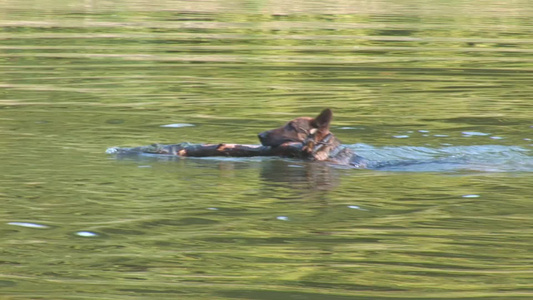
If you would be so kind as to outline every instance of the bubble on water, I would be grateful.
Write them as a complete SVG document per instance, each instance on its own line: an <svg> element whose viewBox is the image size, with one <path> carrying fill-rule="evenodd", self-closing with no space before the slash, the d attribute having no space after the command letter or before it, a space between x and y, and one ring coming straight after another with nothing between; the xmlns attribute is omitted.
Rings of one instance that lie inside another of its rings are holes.
<svg viewBox="0 0 533 300"><path fill-rule="evenodd" d="M405 138L409 138L409 135L396 135L392 137L400 139Z"/></svg>
<svg viewBox="0 0 533 300"><path fill-rule="evenodd" d="M505 139L502 137L497 136L493 136L489 138L492 138L490 139L498 140Z"/></svg>
<svg viewBox="0 0 533 300"><path fill-rule="evenodd" d="M295 168L300 168L304 167L300 165L291 164L289 165L288 166L288 167Z"/></svg>
<svg viewBox="0 0 533 300"><path fill-rule="evenodd" d="M431 131L427 130L418 130L418 132L423 133L428 133Z"/></svg>
<svg viewBox="0 0 533 300"><path fill-rule="evenodd" d="M176 123L172 124L160 125L160 127L169 128L176 128L191 127L196 125L185 123Z"/></svg>
<svg viewBox="0 0 533 300"><path fill-rule="evenodd" d="M206 209L211 210L215 211L220 209L214 207L210 207Z"/></svg>
<svg viewBox="0 0 533 300"><path fill-rule="evenodd" d="M350 205L346 207L349 207L347 208L361 210L366 211L366 209L364 209L358 206L354 205Z"/></svg>
<svg viewBox="0 0 533 300"><path fill-rule="evenodd" d="M480 195L474 194L468 194L466 195L461 196L464 198L476 198L480 197Z"/></svg>
<svg viewBox="0 0 533 300"><path fill-rule="evenodd" d="M24 227L31 228L38 228L40 229L49 228L49 226L41 224L25 222L10 222L6 224L11 225Z"/></svg>
<svg viewBox="0 0 533 300"><path fill-rule="evenodd" d="M467 137L474 136L487 136L491 134L489 133L478 132L472 131L466 131L461 133L463 134L463 135Z"/></svg>
<svg viewBox="0 0 533 300"><path fill-rule="evenodd" d="M278 216L276 219L284 221L288 221L290 219L288 217L284 216Z"/></svg>
<svg viewBox="0 0 533 300"><path fill-rule="evenodd" d="M80 232L76 232L75 234L81 237L95 237L100 236L96 233L87 231L78 231Z"/></svg>

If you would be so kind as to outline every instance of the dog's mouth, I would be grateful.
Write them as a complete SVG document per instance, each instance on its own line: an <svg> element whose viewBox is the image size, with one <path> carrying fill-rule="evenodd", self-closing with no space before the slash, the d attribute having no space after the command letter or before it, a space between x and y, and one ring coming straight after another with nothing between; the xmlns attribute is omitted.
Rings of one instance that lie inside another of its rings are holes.
<svg viewBox="0 0 533 300"><path fill-rule="evenodd" d="M290 144L301 144L302 142L302 141L290 139L285 139L287 140L279 141L278 141L274 143L260 140L261 141L261 145L265 146L274 147L272 148L277 147Z"/></svg>

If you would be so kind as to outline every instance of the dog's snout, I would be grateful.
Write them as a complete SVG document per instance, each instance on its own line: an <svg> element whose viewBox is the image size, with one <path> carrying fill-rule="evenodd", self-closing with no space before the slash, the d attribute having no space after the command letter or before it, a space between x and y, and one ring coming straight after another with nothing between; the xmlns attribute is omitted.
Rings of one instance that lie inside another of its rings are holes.
<svg viewBox="0 0 533 300"><path fill-rule="evenodd" d="M265 140L266 141L268 133L267 131L263 132L262 132L258 134L258 137L262 144L264 144Z"/></svg>

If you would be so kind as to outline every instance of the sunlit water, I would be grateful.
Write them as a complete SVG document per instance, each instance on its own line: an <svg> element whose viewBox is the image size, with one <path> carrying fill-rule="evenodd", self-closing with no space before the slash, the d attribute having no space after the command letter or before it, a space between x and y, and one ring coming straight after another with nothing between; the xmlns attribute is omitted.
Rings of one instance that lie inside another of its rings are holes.
<svg viewBox="0 0 533 300"><path fill-rule="evenodd" d="M0 213L0 295L9 299L334 299L532 299L533 275L531 269L533 170L532 148L533 84L533 15L530 1L76 1L0 1L0 198L3 207ZM279 158L186 158L147 156L120 159L104 153L107 147L146 145L152 143L258 143L256 133L278 126L299 115L314 116L327 106L334 110L333 133L355 151L381 167L365 170Z"/></svg>

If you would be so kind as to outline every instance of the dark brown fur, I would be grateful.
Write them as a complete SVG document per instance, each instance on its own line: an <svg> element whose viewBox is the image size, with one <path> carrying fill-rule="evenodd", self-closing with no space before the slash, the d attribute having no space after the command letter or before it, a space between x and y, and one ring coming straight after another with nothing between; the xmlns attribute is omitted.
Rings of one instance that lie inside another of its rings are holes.
<svg viewBox="0 0 533 300"><path fill-rule="evenodd" d="M305 117L301 117L291 120L283 126L278 128L262 132L258 136L263 146L277 147L286 143L296 142L303 143L302 150L306 153L310 160L323 161L329 161L341 164L362 168L366 167L364 159L357 155L350 149L342 145L340 141L331 133L329 129L332 118L332 111L329 109L325 109L315 118Z"/></svg>

